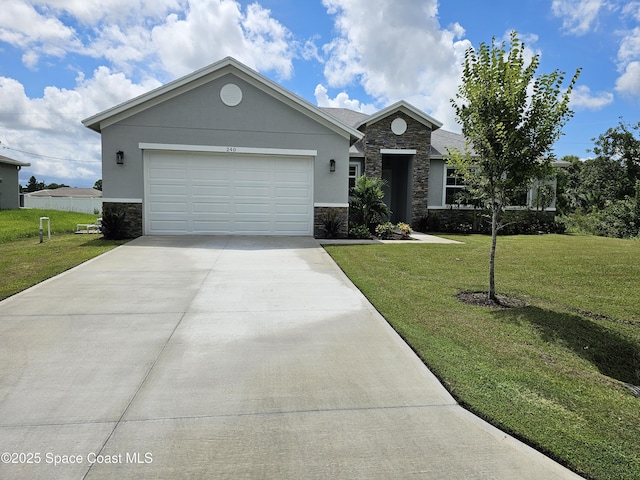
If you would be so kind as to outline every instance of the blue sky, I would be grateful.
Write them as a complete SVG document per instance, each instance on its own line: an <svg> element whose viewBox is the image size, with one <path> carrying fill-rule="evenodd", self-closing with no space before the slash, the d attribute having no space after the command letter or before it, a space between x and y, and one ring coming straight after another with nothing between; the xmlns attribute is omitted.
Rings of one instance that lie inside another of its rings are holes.
<svg viewBox="0 0 640 480"><path fill-rule="evenodd" d="M316 105L351 108L370 114L402 98L443 122L446 130L459 131L449 100L456 94L465 49L496 39L507 39L511 30L517 30L531 54L541 55L540 74L558 69L567 73L567 82L578 67L583 70L571 102L575 114L554 149L557 156L574 155L587 159L594 138L619 122L638 123L640 108L640 0L495 0L491 2L418 0L261 0L252 2L228 0L4 0L0 22L0 154L32 164L20 173L23 186L32 174L45 183L64 183L74 186L91 186L100 176L100 136L82 126L81 120L229 55L233 56Z"/></svg>

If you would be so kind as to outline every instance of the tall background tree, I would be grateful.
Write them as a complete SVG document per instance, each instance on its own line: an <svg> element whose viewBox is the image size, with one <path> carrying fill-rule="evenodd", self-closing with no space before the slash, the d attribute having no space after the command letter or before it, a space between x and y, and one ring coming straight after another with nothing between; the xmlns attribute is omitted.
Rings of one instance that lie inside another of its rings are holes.
<svg viewBox="0 0 640 480"><path fill-rule="evenodd" d="M630 124L626 124L621 121L616 127L609 128L606 132L600 135L597 139L593 139L595 144L593 151L597 157L619 163L626 173L627 181L622 185L623 189L622 196L634 196L636 180L640 180L640 138L636 138L634 132L640 132L640 122L634 125Z"/></svg>
<svg viewBox="0 0 640 480"><path fill-rule="evenodd" d="M27 184L26 189L25 187L26 192L33 192L42 190L45 188L45 184L42 182L38 182L35 176L31 176Z"/></svg>
<svg viewBox="0 0 640 480"><path fill-rule="evenodd" d="M617 126L610 128L593 140L594 144L592 151L596 156L583 162L577 160L577 157L565 157L571 164L561 172L558 185L562 187L559 199L565 223L570 231L621 238L640 237L640 140L637 136L640 131L640 124L625 124L621 120Z"/></svg>
<svg viewBox="0 0 640 480"><path fill-rule="evenodd" d="M494 37L490 45L482 42L477 50L470 48L466 51L462 81L455 98L451 101L468 143L467 152L450 152L451 160L464 177L469 189L475 196L484 200L492 218L492 242L490 256L489 288L488 295L491 300L499 304L495 288L495 257L498 231L501 227L500 220L505 207L535 179L544 177L550 170L552 146L560 136L563 127L573 114L569 107L570 95L580 73L578 68L566 89L562 89L564 73L556 70L549 74L535 75L541 59L536 54L527 62L524 45L515 31L510 34L509 50L505 42L497 43Z"/></svg>

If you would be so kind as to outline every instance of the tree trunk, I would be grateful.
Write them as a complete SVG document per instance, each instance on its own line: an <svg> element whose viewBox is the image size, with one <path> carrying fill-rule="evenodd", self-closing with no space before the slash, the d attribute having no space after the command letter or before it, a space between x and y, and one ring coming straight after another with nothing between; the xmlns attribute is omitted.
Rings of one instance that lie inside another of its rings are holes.
<svg viewBox="0 0 640 480"><path fill-rule="evenodd" d="M496 204L493 204L492 219L492 241L490 257L489 284L489 291L488 293L489 299L497 303L498 301L495 290L495 258L497 239L499 212L500 210Z"/></svg>

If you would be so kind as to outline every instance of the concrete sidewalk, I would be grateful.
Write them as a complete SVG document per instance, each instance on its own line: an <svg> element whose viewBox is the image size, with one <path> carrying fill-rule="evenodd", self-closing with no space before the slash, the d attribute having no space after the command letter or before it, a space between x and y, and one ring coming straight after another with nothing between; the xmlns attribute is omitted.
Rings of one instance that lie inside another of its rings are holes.
<svg viewBox="0 0 640 480"><path fill-rule="evenodd" d="M529 479L549 480L581 478L463 410L346 277L313 238L188 237L143 237L0 303L0 453L0 479L200 478L205 479Z"/></svg>

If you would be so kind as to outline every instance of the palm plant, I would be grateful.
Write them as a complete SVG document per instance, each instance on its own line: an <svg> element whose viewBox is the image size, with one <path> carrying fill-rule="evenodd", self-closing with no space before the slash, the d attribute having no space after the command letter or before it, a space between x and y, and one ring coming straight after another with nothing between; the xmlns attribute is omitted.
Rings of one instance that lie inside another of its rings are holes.
<svg viewBox="0 0 640 480"><path fill-rule="evenodd" d="M383 200L384 197L383 188L387 183L380 178L370 177L363 175L356 180L355 187L352 192L350 202L350 207L356 221L368 227L371 232L375 225L385 220L392 214L387 204Z"/></svg>

